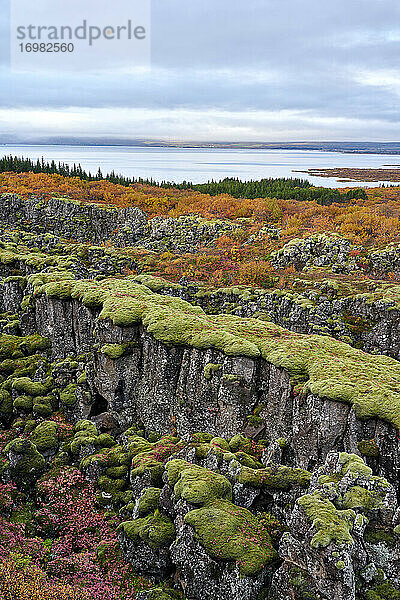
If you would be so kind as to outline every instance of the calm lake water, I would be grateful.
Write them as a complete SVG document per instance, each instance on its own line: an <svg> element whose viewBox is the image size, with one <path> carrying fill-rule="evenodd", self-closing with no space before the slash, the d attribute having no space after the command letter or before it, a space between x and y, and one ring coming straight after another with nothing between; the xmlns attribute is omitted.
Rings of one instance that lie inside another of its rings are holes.
<svg viewBox="0 0 400 600"><path fill-rule="evenodd" d="M99 166L104 174L113 170L127 176L149 178L159 181L165 180L179 183L185 180L198 183L214 179L218 180L227 177L238 177L243 180L273 177L295 177L306 178L313 184L326 187L343 187L364 185L373 187L380 184L368 182L339 183L336 179L314 177L292 172L296 170L306 170L310 168L360 167L367 168L378 168L387 165L400 165L400 156L375 154L351 154L331 152L290 150L249 150L153 148L110 146L66 146L0 145L0 156L11 154L35 159L39 158L72 164L80 163L84 169L95 173Z"/></svg>

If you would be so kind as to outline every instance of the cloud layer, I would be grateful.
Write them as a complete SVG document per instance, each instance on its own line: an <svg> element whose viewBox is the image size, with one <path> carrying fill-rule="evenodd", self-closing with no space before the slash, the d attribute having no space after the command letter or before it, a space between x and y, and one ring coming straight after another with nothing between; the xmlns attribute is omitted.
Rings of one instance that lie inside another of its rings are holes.
<svg viewBox="0 0 400 600"><path fill-rule="evenodd" d="M0 32L2 43L0 70L0 133L25 137L56 135L168 138L194 140L398 140L400 136L399 102L400 90L400 6L397 0L337 0L333 3L322 3L315 0L193 0L153 0L152 49L152 69L148 73L125 66L116 72L38 73L22 74L12 73L8 64L7 34L9 26L6 5L1 13Z"/></svg>

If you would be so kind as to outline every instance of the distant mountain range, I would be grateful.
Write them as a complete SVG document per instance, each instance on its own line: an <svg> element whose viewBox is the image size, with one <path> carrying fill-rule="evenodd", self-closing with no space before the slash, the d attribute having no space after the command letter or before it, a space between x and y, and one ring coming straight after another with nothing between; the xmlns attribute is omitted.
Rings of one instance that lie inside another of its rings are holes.
<svg viewBox="0 0 400 600"><path fill-rule="evenodd" d="M310 142L306 141L300 142L238 142L188 141L170 140L138 139L106 138L91 138L55 137L31 139L18 139L0 134L0 145L62 145L85 146L113 146L144 147L193 148L242 149L287 150L307 150L349 153L365 153L394 155L400 153L400 142Z"/></svg>

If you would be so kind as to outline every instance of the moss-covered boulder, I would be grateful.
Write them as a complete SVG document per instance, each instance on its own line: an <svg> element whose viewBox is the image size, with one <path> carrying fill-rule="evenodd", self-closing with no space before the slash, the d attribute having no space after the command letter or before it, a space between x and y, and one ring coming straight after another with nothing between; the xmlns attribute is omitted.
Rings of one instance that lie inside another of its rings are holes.
<svg viewBox="0 0 400 600"><path fill-rule="evenodd" d="M41 423L34 429L29 438L31 442L35 445L39 452L51 451L55 453L58 447L58 427L56 423L51 421L46 421Z"/></svg>
<svg viewBox="0 0 400 600"><path fill-rule="evenodd" d="M16 438L7 444L3 452L7 459L2 466L1 470L2 476L8 480L14 481L22 485L30 485L32 481L36 480L46 469L46 462L43 456L37 449L34 443L28 439L22 438Z"/></svg>

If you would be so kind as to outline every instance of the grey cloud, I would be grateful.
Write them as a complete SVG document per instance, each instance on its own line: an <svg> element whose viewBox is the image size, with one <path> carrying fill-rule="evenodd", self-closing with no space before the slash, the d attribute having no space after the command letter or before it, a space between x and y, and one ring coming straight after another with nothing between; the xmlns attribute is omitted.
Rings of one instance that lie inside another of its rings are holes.
<svg viewBox="0 0 400 600"><path fill-rule="evenodd" d="M319 117L378 120L386 124L399 122L398 91L388 86L365 85L356 74L365 70L398 70L400 46L400 3L396 0L337 0L331 3L312 0L188 0L153 0L152 46L153 71L146 75L102 73L97 74L77 73L19 75L10 73L7 63L7 11L2 11L0 21L1 52L0 85L0 106L4 108L59 108L72 106L86 108L110 107L162 109L191 109L205 113L209 110L244 111L276 111L285 110L310 111ZM361 128L353 130L355 135L360 135Z"/></svg>

